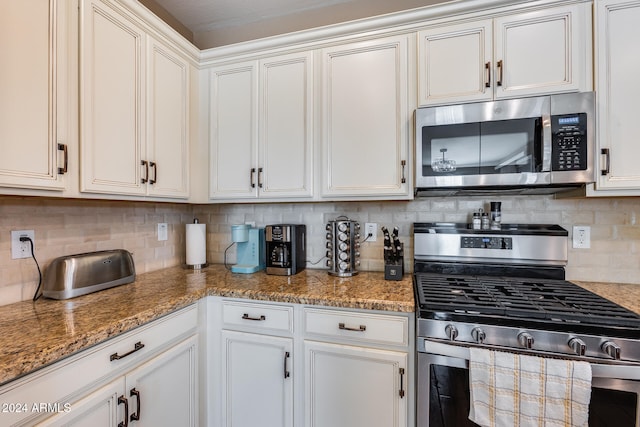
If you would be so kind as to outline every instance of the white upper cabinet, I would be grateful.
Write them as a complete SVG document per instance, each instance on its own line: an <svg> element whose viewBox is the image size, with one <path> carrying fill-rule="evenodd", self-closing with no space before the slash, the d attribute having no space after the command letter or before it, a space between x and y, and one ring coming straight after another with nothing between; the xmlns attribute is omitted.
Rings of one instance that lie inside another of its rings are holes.
<svg viewBox="0 0 640 427"><path fill-rule="evenodd" d="M313 64L311 52L302 52L212 68L210 73L210 199L309 199L313 193Z"/></svg>
<svg viewBox="0 0 640 427"><path fill-rule="evenodd" d="M29 1L0 1L0 54L3 58L0 71L0 186L37 189L64 190L66 185L64 175L69 159L69 147L69 99L70 29L72 25L70 14L73 4L66 0L33 0Z"/></svg>
<svg viewBox="0 0 640 427"><path fill-rule="evenodd" d="M640 168L637 163L640 156L638 110L637 101L640 97L640 56L637 52L640 41L640 1L618 0L597 0L595 4L595 28L596 36L595 41L596 75L598 147L600 173L596 186L596 190L605 190L595 195L640 195Z"/></svg>
<svg viewBox="0 0 640 427"><path fill-rule="evenodd" d="M80 60L81 126L81 192L184 198L188 197L188 146L187 142L188 64L176 54L150 38L142 27L99 0L81 2L81 56Z"/></svg>
<svg viewBox="0 0 640 427"><path fill-rule="evenodd" d="M148 83L147 98L148 103L147 136L148 145L147 152L147 160L150 164L150 169L148 193L153 196L165 197L188 198L189 192L189 64L167 46L149 37Z"/></svg>
<svg viewBox="0 0 640 427"><path fill-rule="evenodd" d="M564 92L591 91L591 7L589 2L508 15L466 23L434 27L419 32L419 105L428 105L469 102Z"/></svg>
<svg viewBox="0 0 640 427"><path fill-rule="evenodd" d="M412 121L409 111L407 95L410 84L408 66L410 45L408 36L399 36L343 45L322 49L322 173L322 198L364 197L406 199L412 197L412 177L410 173L410 129Z"/></svg>

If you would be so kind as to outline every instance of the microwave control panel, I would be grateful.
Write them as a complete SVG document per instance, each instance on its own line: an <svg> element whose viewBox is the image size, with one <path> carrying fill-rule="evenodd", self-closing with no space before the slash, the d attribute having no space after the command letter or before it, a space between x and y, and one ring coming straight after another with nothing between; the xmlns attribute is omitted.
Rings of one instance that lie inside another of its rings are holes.
<svg viewBox="0 0 640 427"><path fill-rule="evenodd" d="M587 113L577 113L575 114L551 115L551 121L552 143L552 171L564 171L587 170Z"/></svg>

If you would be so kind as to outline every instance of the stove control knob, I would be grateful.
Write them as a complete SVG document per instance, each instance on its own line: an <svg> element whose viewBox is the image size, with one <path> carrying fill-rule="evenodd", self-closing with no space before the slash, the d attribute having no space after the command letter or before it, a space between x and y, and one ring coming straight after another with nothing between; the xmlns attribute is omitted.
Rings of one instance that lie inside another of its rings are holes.
<svg viewBox="0 0 640 427"><path fill-rule="evenodd" d="M621 351L620 347L616 344L610 341L606 341L602 344L601 348L607 355L616 360L620 360L621 356Z"/></svg>
<svg viewBox="0 0 640 427"><path fill-rule="evenodd" d="M527 332L521 332L517 337L519 345L527 349L532 349L534 342L534 338Z"/></svg>
<svg viewBox="0 0 640 427"><path fill-rule="evenodd" d="M450 341L454 341L457 337L458 336L458 332L457 328L453 325L450 324L445 327L445 333L448 338Z"/></svg>
<svg viewBox="0 0 640 427"><path fill-rule="evenodd" d="M483 344L486 338L486 334L483 329L479 327L476 327L471 330L471 335L475 342L479 344Z"/></svg>
<svg viewBox="0 0 640 427"><path fill-rule="evenodd" d="M586 345L581 339L577 338L573 337L575 338L571 338L568 342L568 345L573 351L576 355L580 356L584 356L586 353L587 346Z"/></svg>

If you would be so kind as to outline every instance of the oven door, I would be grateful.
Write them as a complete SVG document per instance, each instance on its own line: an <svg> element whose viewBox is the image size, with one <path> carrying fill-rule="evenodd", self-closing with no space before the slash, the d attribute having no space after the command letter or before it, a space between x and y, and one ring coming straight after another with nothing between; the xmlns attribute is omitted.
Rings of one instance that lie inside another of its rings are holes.
<svg viewBox="0 0 640 427"><path fill-rule="evenodd" d="M417 427L455 427L478 426L468 419L470 406L469 389L469 349L466 347L450 345L439 342L434 342L419 338L417 359L418 363L417 394ZM628 366L592 364L592 392L589 410L589 427L640 427L640 366Z"/></svg>

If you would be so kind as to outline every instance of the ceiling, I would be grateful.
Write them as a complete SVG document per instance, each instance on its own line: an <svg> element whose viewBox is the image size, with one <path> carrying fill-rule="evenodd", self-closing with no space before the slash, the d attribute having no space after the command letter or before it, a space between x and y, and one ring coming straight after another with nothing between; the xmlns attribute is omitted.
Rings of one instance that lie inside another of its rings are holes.
<svg viewBox="0 0 640 427"><path fill-rule="evenodd" d="M331 6L336 4L353 2L353 0L227 0L154 0L186 27L194 33L204 32L227 27L233 27L250 24L261 20L296 14L302 12Z"/></svg>
<svg viewBox="0 0 640 427"><path fill-rule="evenodd" d="M265 37L343 22L440 3L448 0L222 0L138 0L198 47L204 49Z"/></svg>

